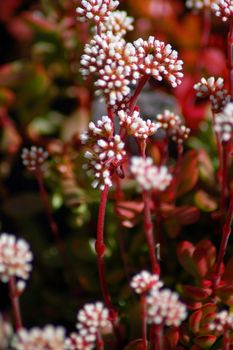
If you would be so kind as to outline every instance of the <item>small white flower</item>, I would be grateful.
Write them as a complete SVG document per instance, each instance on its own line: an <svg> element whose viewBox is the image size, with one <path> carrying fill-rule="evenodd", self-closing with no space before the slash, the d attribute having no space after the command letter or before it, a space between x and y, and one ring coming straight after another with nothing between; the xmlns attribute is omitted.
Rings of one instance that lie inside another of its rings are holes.
<svg viewBox="0 0 233 350"><path fill-rule="evenodd" d="M225 309L217 314L214 321L209 324L209 328L211 331L215 331L218 333L223 333L224 331L231 330L232 332L233 328L233 315L228 313Z"/></svg>
<svg viewBox="0 0 233 350"><path fill-rule="evenodd" d="M115 11L111 13L110 14L105 22L101 22L100 24L100 28L102 33L112 32L114 34L113 35L122 37L128 32L126 31L131 31L133 30L133 26L132 24L134 20L132 17L127 16L127 13L124 11Z"/></svg>

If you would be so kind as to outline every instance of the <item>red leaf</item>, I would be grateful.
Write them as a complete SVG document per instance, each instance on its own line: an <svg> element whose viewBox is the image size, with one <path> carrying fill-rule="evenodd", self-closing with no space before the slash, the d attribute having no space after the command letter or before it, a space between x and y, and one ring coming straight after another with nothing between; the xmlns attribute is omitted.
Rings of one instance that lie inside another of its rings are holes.
<svg viewBox="0 0 233 350"><path fill-rule="evenodd" d="M192 286L183 286L184 290L187 295L188 296L193 299L198 301L203 300L204 300L211 295L212 291L211 289L198 287Z"/></svg>
<svg viewBox="0 0 233 350"><path fill-rule="evenodd" d="M136 339L138 340L134 340L129 343L124 349L125 350L143 350L143 340L141 339Z"/></svg>
<svg viewBox="0 0 233 350"><path fill-rule="evenodd" d="M194 342L198 345L200 345L202 349L207 349L211 346L213 345L217 338L216 336L212 335L201 335L203 336L199 336L194 339Z"/></svg>
<svg viewBox="0 0 233 350"><path fill-rule="evenodd" d="M198 310L196 311L190 316L189 321L189 326L192 332L194 333L198 333L200 329L200 323L202 316L202 310Z"/></svg>
<svg viewBox="0 0 233 350"><path fill-rule="evenodd" d="M192 257L193 254L195 249L194 245L187 241L182 241L184 242L179 243L177 249L177 253L178 259L183 268L193 276L198 278L198 273Z"/></svg>
<svg viewBox="0 0 233 350"><path fill-rule="evenodd" d="M216 256L216 249L215 247L210 241L206 240L201 240L197 245L193 254L193 258L196 264L197 270L199 275L203 278L209 274L207 273L210 273L213 266L215 262Z"/></svg>

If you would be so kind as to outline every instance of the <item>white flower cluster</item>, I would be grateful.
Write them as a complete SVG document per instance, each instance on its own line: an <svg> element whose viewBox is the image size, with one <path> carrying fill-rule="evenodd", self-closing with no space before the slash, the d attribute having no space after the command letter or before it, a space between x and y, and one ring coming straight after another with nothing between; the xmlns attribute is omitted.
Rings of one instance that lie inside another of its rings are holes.
<svg viewBox="0 0 233 350"><path fill-rule="evenodd" d="M227 91L224 87L224 81L221 77L217 78L211 77L207 79L203 78L202 77L200 82L194 85L194 88L197 92L197 96L203 98L204 98L208 97L212 105L213 112L216 113L220 112L229 101L230 103L230 96Z"/></svg>
<svg viewBox="0 0 233 350"><path fill-rule="evenodd" d="M106 20L111 12L112 11L116 9L119 4L119 1L113 0L82 0L81 2L81 6L76 9L77 15L78 13L78 18L81 22L85 22L87 20L92 20L96 23Z"/></svg>
<svg viewBox="0 0 233 350"><path fill-rule="evenodd" d="M29 330L23 329L18 332L17 335L13 341L13 349L16 350L64 350L65 340L65 331L63 327L55 327L51 325L48 325L42 329L36 327Z"/></svg>
<svg viewBox="0 0 233 350"><path fill-rule="evenodd" d="M101 120L98 121L96 126L92 121L89 125L89 131L84 133L80 136L82 142L86 144L89 148L89 150L85 152L85 158L88 159L88 164L84 164L84 168L89 176L93 176L96 178L92 184L94 188L98 187L103 191L106 185L112 187L112 181L111 179L112 175L119 167L124 161L126 156L126 153L124 149L125 144L124 143L119 135L113 135L113 125L111 119L104 115Z"/></svg>
<svg viewBox="0 0 233 350"><path fill-rule="evenodd" d="M31 171L34 171L40 167L48 157L48 152L46 151L41 147L31 146L31 148L30 149L24 148L21 155L22 161L26 168Z"/></svg>
<svg viewBox="0 0 233 350"><path fill-rule="evenodd" d="M141 189L146 191L153 190L164 191L170 184L172 179L172 175L168 173L168 170L166 166L162 166L158 167L153 164L153 159L149 157L145 158L139 157L132 157L130 169L133 175Z"/></svg>
<svg viewBox="0 0 233 350"><path fill-rule="evenodd" d="M157 131L158 129L155 123L153 123L150 119L144 120L138 115L140 115L139 111L135 110L131 115L127 113L123 110L120 110L118 113L119 121L120 125L124 127L126 130L128 134L132 135L137 138L144 139L146 139Z"/></svg>
<svg viewBox="0 0 233 350"><path fill-rule="evenodd" d="M232 19L233 15L233 0L215 0L212 5L212 9L217 17L221 17L222 21L227 21L228 19Z"/></svg>
<svg viewBox="0 0 233 350"><path fill-rule="evenodd" d="M139 70L142 75L149 75L153 76L157 80L161 82L164 76L168 80L172 87L176 87L181 83L181 79L183 76L182 69L183 61L178 59L178 55L177 51L173 50L170 44L165 44L164 42L157 40L151 35L148 40L139 39L134 42L134 47L135 45L137 51L137 55L139 59Z"/></svg>
<svg viewBox="0 0 233 350"><path fill-rule="evenodd" d="M229 330L233 331L233 315L228 313L225 309L217 314L214 321L209 324L209 328L211 331L215 331L219 333L223 333L225 331Z"/></svg>
<svg viewBox="0 0 233 350"><path fill-rule="evenodd" d="M6 321L3 318L1 314L0 315L0 349L3 350L9 350L10 340L13 334L13 330L11 324Z"/></svg>
<svg viewBox="0 0 233 350"><path fill-rule="evenodd" d="M216 0L187 0L186 2L186 6L191 9L198 10L200 10L204 8L211 8L211 4Z"/></svg>
<svg viewBox="0 0 233 350"><path fill-rule="evenodd" d="M119 102L123 101L124 97L130 94L130 84L136 84L136 83L140 76L138 72L138 59L135 48L131 43L126 43L119 35L117 36L113 35L112 32L108 32L101 35L95 35L89 43L85 45L83 54L81 60L81 69L80 71L84 77L97 72L98 78L94 85L98 88L95 94L105 96L110 104L113 105L118 101Z"/></svg>
<svg viewBox="0 0 233 350"><path fill-rule="evenodd" d="M159 290L156 288L152 288L146 298L148 323L151 324L160 325L173 326L178 327L187 316L187 309L185 305L179 301L179 297L177 293L172 292L168 289Z"/></svg>
<svg viewBox="0 0 233 350"><path fill-rule="evenodd" d="M149 291L152 287L155 288L160 288L163 286L163 282L159 280L159 275L155 274L152 274L147 271L141 271L141 272L134 276L131 281L130 285L134 290L137 294L142 294Z"/></svg>
<svg viewBox="0 0 233 350"><path fill-rule="evenodd" d="M184 125L180 125L179 127L175 128L172 132L172 140L177 143L179 144L183 144L183 143L189 136L191 131L190 128L189 128Z"/></svg>
<svg viewBox="0 0 233 350"><path fill-rule="evenodd" d="M70 337L66 341L66 349L71 350L92 350L95 346L96 339L98 333L104 334L112 332L112 325L109 319L110 318L108 309L104 307L103 303L99 302L94 303L96 304L86 304L79 312L77 316L78 322L76 326L78 330L78 334L72 333Z"/></svg>
<svg viewBox="0 0 233 350"><path fill-rule="evenodd" d="M108 17L108 19L104 22L102 22L98 25L100 25L101 33L105 33L110 32L115 36L118 36L123 37L128 31L132 31L134 28L132 24L135 20L131 17L127 16L127 13L124 11L113 11Z"/></svg>
<svg viewBox="0 0 233 350"><path fill-rule="evenodd" d="M3 282L8 282L11 277L16 277L25 280L27 280L29 276L29 272L33 269L31 263L33 257L28 244L25 240L21 239L17 239L14 235L11 235L3 232L0 236L0 280Z"/></svg>
<svg viewBox="0 0 233 350"><path fill-rule="evenodd" d="M216 115L215 118L214 128L215 130L219 135L222 142L227 142L231 140L232 140L233 130L233 103L228 103L224 109L223 112Z"/></svg>

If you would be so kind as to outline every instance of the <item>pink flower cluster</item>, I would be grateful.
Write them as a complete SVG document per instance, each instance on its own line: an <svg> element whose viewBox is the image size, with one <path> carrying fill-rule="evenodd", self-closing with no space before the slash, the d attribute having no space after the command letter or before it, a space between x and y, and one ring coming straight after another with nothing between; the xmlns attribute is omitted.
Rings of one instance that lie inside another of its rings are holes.
<svg viewBox="0 0 233 350"><path fill-rule="evenodd" d="M165 110L162 114L158 114L156 118L156 125L157 129L163 129L169 137L169 134L175 142L179 143L183 143L188 137L190 133L190 129L183 125L180 116L176 115L172 112L168 110Z"/></svg>
<svg viewBox="0 0 233 350"><path fill-rule="evenodd" d="M228 330L229 330L233 331L233 315L229 314L225 309L217 314L214 321L209 324L209 328L211 331L215 331L221 334Z"/></svg>
<svg viewBox="0 0 233 350"><path fill-rule="evenodd" d="M30 149L24 148L22 152L21 156L23 163L28 170L30 171L34 171L40 168L41 166L45 161L48 157L48 152L46 151L41 147L31 146L31 148Z"/></svg>
<svg viewBox="0 0 233 350"><path fill-rule="evenodd" d="M149 157L145 158L141 157L135 157L137 156L133 157L132 156L130 169L140 188L141 189L147 191L154 190L163 191L170 185L172 178L171 173L170 175L166 166L162 166L158 167L153 164L153 159Z"/></svg>
<svg viewBox="0 0 233 350"><path fill-rule="evenodd" d="M140 117L140 115L139 111L135 110L131 115L123 110L120 110L118 113L120 124L126 130L128 134L140 139L146 139L153 134L158 130L157 125L154 123L149 119L145 120Z"/></svg>
<svg viewBox="0 0 233 350"><path fill-rule="evenodd" d="M229 19L233 20L232 19L233 15L233 0L215 0L212 5L212 9L217 17L221 17L222 21L226 21Z"/></svg>
<svg viewBox="0 0 233 350"><path fill-rule="evenodd" d="M142 294L149 291L152 287L155 288L160 288L164 285L163 284L161 280L160 282L159 275L155 274L152 274L147 271L141 271L141 272L134 276L131 281L130 285L134 290L137 294Z"/></svg>
<svg viewBox="0 0 233 350"><path fill-rule="evenodd" d="M148 323L151 324L160 325L173 326L178 327L187 316L187 310L185 305L179 301L179 297L177 293L172 292L168 289L159 290L156 288L152 288L146 298L147 310Z"/></svg>
<svg viewBox="0 0 233 350"><path fill-rule="evenodd" d="M49 325L41 329L36 327L29 330L23 329L18 332L13 342L13 349L18 350L57 350L64 350L65 340L65 331L63 327L56 327Z"/></svg>
<svg viewBox="0 0 233 350"><path fill-rule="evenodd" d="M87 20L92 20L96 23L106 20L111 12L112 11L119 5L119 1L113 0L82 0L81 2L81 6L76 9L76 11L78 15L78 19L83 22Z"/></svg>
<svg viewBox="0 0 233 350"><path fill-rule="evenodd" d="M29 272L31 271L32 267L31 263L33 257L28 244L25 240L21 239L17 239L14 235L11 235L3 232L0 236L0 280L3 282L8 282L11 277L21 278L19 279L27 280L29 276ZM18 288L22 289L21 287Z"/></svg>
<svg viewBox="0 0 233 350"><path fill-rule="evenodd" d="M104 190L105 186L112 186L112 182L111 178L114 172L119 170L119 168L124 161L126 157L126 153L124 149L124 143L119 135L113 135L113 125L111 119L105 116L95 125L92 121L89 125L89 131L81 135L81 141L89 146L89 150L85 152L85 156L88 160L88 164L85 164L83 168L87 170L88 175L92 176L94 175L95 179L92 185L94 188L98 187L102 190Z"/></svg>
<svg viewBox="0 0 233 350"><path fill-rule="evenodd" d="M98 333L103 334L110 333L112 330L112 326L110 320L109 313L108 309L104 307L103 303L98 302L94 304L86 304L79 312L77 316L78 322L76 326L78 330L78 333L72 333L70 337L66 341L66 349L71 350L90 350L94 348Z"/></svg>
<svg viewBox="0 0 233 350"><path fill-rule="evenodd" d="M224 81L221 77L217 78L211 77L207 79L203 78L202 77L200 82L194 85L194 88L197 92L197 96L202 98L206 98L208 97L212 105L213 112L215 113L219 113L225 106L229 101L230 103L230 97L228 92L224 87Z"/></svg>

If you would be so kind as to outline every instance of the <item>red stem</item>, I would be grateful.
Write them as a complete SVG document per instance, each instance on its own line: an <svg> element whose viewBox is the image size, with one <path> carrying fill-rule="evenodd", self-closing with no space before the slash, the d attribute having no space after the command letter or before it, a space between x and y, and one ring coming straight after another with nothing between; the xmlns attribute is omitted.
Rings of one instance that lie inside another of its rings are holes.
<svg viewBox="0 0 233 350"><path fill-rule="evenodd" d="M39 168L35 171L35 175L38 183L40 195L42 201L46 212L50 228L54 238L56 246L62 257L64 261L64 264L67 265L67 259L65 255L65 249L62 241L60 237L57 225L53 217L51 209L49 202L48 195L45 189L42 174Z"/></svg>
<svg viewBox="0 0 233 350"><path fill-rule="evenodd" d="M142 77L139 81L133 96L132 97L130 103L130 112L129 114L131 115L133 113L134 109L135 106L139 95L144 86L148 80L149 78L150 77L146 75Z"/></svg>
<svg viewBox="0 0 233 350"><path fill-rule="evenodd" d="M143 338L142 350L146 350L147 348L147 331L146 314L146 309L145 296L143 293L141 296L141 301L140 299L141 305L141 310L142 328L142 340Z"/></svg>
<svg viewBox="0 0 233 350"><path fill-rule="evenodd" d="M97 335L97 339L96 343L97 347L98 350L104 350L104 343L101 335L98 331Z"/></svg>
<svg viewBox="0 0 233 350"><path fill-rule="evenodd" d="M225 330L223 337L223 350L230 350L230 342L229 331L227 330Z"/></svg>
<svg viewBox="0 0 233 350"><path fill-rule="evenodd" d="M15 282L15 278L13 277L12 276L9 280L9 285L10 295L12 306L15 322L16 331L18 331L23 328L21 314L19 302L19 297L16 288Z"/></svg>
<svg viewBox="0 0 233 350"><path fill-rule="evenodd" d="M229 80L230 92L232 100L233 100L233 22L231 19L230 26L228 34L228 62Z"/></svg>
<svg viewBox="0 0 233 350"><path fill-rule="evenodd" d="M164 350L163 337L163 327L160 325L155 327L156 335L157 343L156 350Z"/></svg>
<svg viewBox="0 0 233 350"><path fill-rule="evenodd" d="M104 257L106 247L105 247L103 234L104 236L104 225L106 206L109 188L107 184L101 194L100 204L99 209L98 217L97 232L97 238L95 248L96 249L98 266L100 284L103 297L105 303L108 308L112 309L112 305L110 296L107 289L107 285L105 276L103 259Z"/></svg>
<svg viewBox="0 0 233 350"><path fill-rule="evenodd" d="M144 211L144 226L147 242L150 257L151 265L153 273L159 274L160 272L160 267L156 257L155 250L155 243L153 233L153 225L151 216L150 201L150 193L147 191L143 191Z"/></svg>
<svg viewBox="0 0 233 350"><path fill-rule="evenodd" d="M112 303L111 298L108 291L104 267L104 256L106 248L104 242L104 226L106 207L108 195L109 188L106 184L104 189L101 193L100 205L98 214L97 233L97 238L95 248L97 255L97 259L99 278L102 294L104 302L109 309L115 334L120 347L121 340L121 336L118 324L118 318L117 313L113 307Z"/></svg>
<svg viewBox="0 0 233 350"><path fill-rule="evenodd" d="M211 29L211 12L209 8L207 8L204 10L203 25L202 37L201 41L202 49L206 48L208 46Z"/></svg>
<svg viewBox="0 0 233 350"><path fill-rule="evenodd" d="M215 273L213 283L213 290L216 290L221 280L221 268L226 250L228 242L231 232L231 227L233 219L233 198L232 196L229 209L227 215L226 221L223 227L222 234L222 238L219 253L217 260L215 271Z"/></svg>
<svg viewBox="0 0 233 350"><path fill-rule="evenodd" d="M228 154L227 145L224 143L222 143L222 163L221 184L221 208L222 212L224 212L226 205L227 195L228 193L227 188L228 170Z"/></svg>

